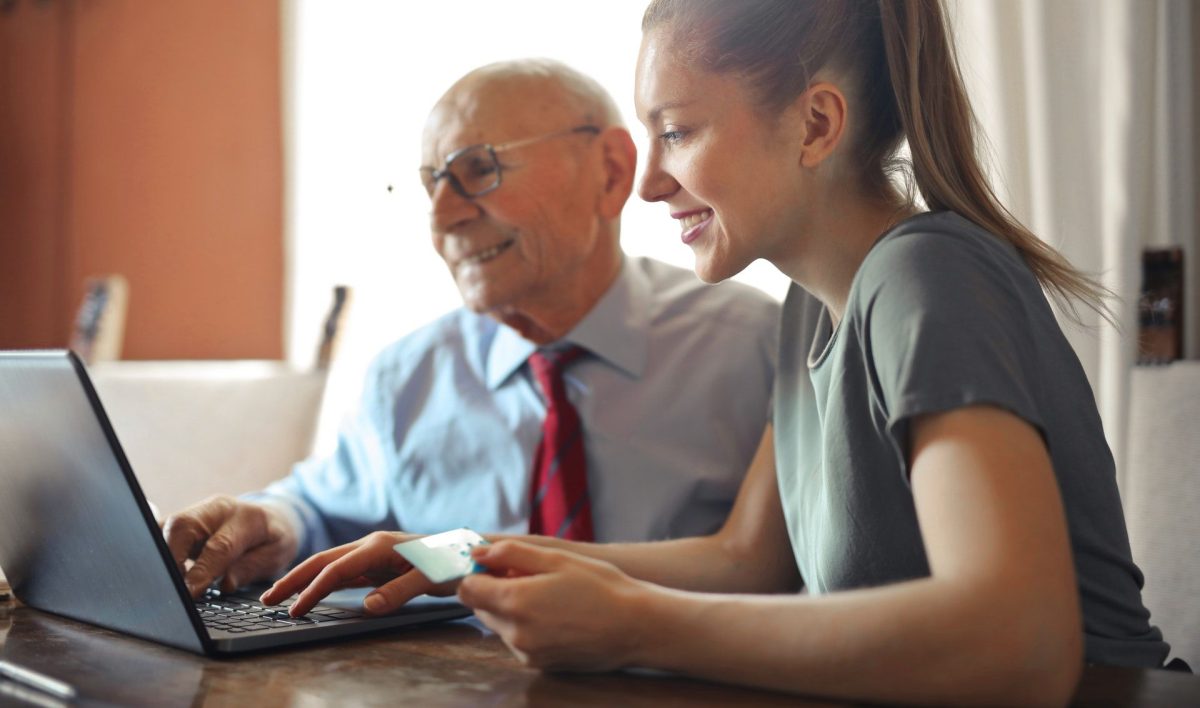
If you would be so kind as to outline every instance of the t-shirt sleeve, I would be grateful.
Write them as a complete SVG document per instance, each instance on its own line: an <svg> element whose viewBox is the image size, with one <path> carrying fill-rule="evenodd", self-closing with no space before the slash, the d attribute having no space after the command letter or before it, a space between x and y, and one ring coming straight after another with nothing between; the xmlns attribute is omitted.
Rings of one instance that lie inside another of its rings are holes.
<svg viewBox="0 0 1200 708"><path fill-rule="evenodd" d="M1031 374L1033 344L1019 288L1031 286L1032 273L1001 243L987 243L949 233L904 233L879 244L863 266L856 300L850 304L861 312L859 335L872 376L872 394L884 412L890 436L906 478L910 473L910 422L915 416L982 404L1002 407L1042 430Z"/></svg>

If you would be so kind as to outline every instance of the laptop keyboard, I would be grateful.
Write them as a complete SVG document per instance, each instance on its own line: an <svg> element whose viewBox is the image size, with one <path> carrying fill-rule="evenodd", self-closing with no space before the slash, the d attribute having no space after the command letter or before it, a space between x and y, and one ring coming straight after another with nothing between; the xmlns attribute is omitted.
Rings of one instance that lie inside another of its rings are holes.
<svg viewBox="0 0 1200 708"><path fill-rule="evenodd" d="M286 609L295 599L290 598L275 606L266 606L253 597L223 594L217 588L209 588L203 596L195 602L204 624L207 628L233 633L278 629L362 617L361 612L319 605L315 607L305 616L293 618L289 616Z"/></svg>

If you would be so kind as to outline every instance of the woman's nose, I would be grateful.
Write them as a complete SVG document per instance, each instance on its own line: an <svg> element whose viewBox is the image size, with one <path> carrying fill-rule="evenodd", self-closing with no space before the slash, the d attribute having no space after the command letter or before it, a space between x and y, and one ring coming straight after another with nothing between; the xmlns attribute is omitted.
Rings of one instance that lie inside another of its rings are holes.
<svg viewBox="0 0 1200 708"><path fill-rule="evenodd" d="M650 151L645 169L637 189L639 197L648 202L664 201L679 189L678 182L662 167L661 157L653 147Z"/></svg>

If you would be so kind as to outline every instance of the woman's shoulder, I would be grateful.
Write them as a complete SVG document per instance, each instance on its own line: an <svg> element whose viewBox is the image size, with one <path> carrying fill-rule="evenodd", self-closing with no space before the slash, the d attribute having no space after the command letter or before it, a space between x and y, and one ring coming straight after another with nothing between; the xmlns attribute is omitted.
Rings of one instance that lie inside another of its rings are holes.
<svg viewBox="0 0 1200 708"><path fill-rule="evenodd" d="M882 236L868 254L863 264L863 270L889 268L897 266L935 271L940 270L938 259L973 262L979 260L984 264L1002 264L1013 261L1020 262L1019 255L1011 244L954 212L943 211L923 213L901 222Z"/></svg>
<svg viewBox="0 0 1200 708"><path fill-rule="evenodd" d="M1012 245L954 212L943 211L920 214L901 223L882 236L865 258L852 286L851 299L874 300L882 294L902 298L942 298L968 290L989 290L1015 293L1031 286L1038 290L1033 274Z"/></svg>
<svg viewBox="0 0 1200 708"><path fill-rule="evenodd" d="M888 327L929 327L944 330L975 327L963 323L991 322L993 327L1024 326L1048 307L1041 285L1013 245L952 212L939 212L915 216L885 234L868 254L856 275L848 298L846 319L861 326L888 321Z"/></svg>

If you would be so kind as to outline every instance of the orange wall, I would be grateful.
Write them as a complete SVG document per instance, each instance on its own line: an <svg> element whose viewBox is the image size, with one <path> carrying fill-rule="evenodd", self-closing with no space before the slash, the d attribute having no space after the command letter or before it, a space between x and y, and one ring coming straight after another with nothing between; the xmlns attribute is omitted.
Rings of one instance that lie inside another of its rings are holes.
<svg viewBox="0 0 1200 708"><path fill-rule="evenodd" d="M65 267L60 197L64 189L61 166L66 125L62 120L62 32L65 15L61 4L54 3L44 7L18 7L16 11L0 12L0 346L49 346L62 340L65 329Z"/></svg>
<svg viewBox="0 0 1200 708"><path fill-rule="evenodd" d="M8 85L0 85L0 122L33 122L44 112L62 111L58 177L41 177L42 165L0 165L4 182L25 182L31 177L62 184L53 197L59 235L33 216L33 204L0 196L0 222L38 222L0 244L0 261L40 263L49 257L59 280L51 297L28 285L0 285L5 300L16 292L20 315L8 323L13 306L1 311L0 346L64 345L88 275L117 272L130 282L124 357L133 359L282 357L283 258L282 237L282 160L278 2L211 0L204 2L146 2L142 0L96 0L70 3L18 3L18 11L0 19L0 43L45 22L43 5L59 8L59 96L34 116L34 102L13 99ZM45 319L51 319L54 342L46 342Z"/></svg>

